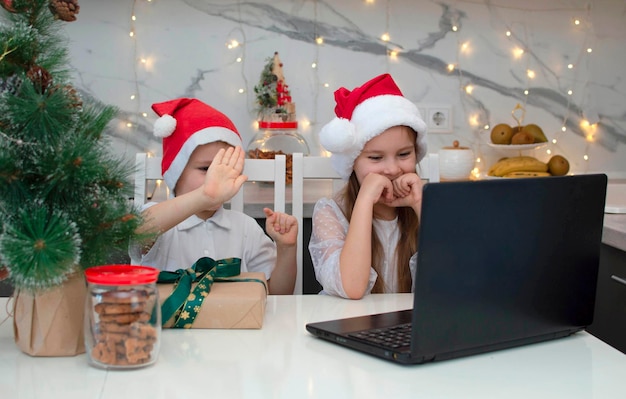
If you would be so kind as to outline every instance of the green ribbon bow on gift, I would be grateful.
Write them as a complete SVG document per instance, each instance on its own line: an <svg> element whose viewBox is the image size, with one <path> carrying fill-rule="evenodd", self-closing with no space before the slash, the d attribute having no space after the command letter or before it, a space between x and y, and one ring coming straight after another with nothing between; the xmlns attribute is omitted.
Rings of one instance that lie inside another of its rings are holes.
<svg viewBox="0 0 626 399"><path fill-rule="evenodd" d="M203 302L210 292L213 282L258 282L263 284L267 293L267 288L262 280L251 278L232 278L240 274L241 258L231 258L216 260L206 257L199 258L189 269L179 269L173 272L169 271L160 271L157 283L176 283L173 292L161 305L162 325L175 316L173 328L190 328L201 308ZM195 281L197 285L192 289L192 285Z"/></svg>

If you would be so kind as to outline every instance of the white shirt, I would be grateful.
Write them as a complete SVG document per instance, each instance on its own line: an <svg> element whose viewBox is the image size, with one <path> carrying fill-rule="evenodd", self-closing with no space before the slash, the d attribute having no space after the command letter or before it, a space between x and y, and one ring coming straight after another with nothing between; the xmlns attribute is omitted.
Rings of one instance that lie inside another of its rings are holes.
<svg viewBox="0 0 626 399"><path fill-rule="evenodd" d="M268 280L276 263L276 246L254 219L243 213L219 208L214 215L205 221L193 215L176 226L160 235L147 254L141 256L141 246L134 242L129 249L132 264L146 265L169 271L188 268L201 257L209 257L216 260L235 257L241 259L241 272L263 272ZM147 203L144 209L155 204Z"/></svg>
<svg viewBox="0 0 626 399"><path fill-rule="evenodd" d="M309 248L317 280L322 285L323 289L321 293L326 294L347 297L341 281L341 274L339 264L340 253L344 245L348 230L349 223L337 203L333 199L323 198L318 200L314 208L312 224L313 228ZM383 263L381 270L385 283L384 292L398 292L397 271L397 266L395 250L400 237L397 218L390 221L374 219L373 224L374 229L381 243L384 253ZM370 267L369 281L366 294L370 294L378 276L375 270ZM411 258L409 264L411 275L415 275L417 260L416 253Z"/></svg>

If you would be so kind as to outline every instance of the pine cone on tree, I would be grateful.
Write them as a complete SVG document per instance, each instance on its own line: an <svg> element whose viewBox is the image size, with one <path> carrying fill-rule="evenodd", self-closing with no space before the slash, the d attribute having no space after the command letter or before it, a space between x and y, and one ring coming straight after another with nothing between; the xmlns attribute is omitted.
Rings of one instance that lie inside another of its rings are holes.
<svg viewBox="0 0 626 399"><path fill-rule="evenodd" d="M9 12L14 13L16 12L16 10L13 6L13 0L1 0L0 3L0 4L3 8Z"/></svg>
<svg viewBox="0 0 626 399"><path fill-rule="evenodd" d="M39 91L39 93L44 93L51 84L53 79L51 74L47 70L42 67L37 65L33 65L27 72L27 77L34 85Z"/></svg>
<svg viewBox="0 0 626 399"><path fill-rule="evenodd" d="M59 85L55 85L49 89L50 94L52 94L58 90L62 90L66 97L70 99L70 103L69 106L73 108L81 108L83 104L81 97L77 90L70 84L67 84L63 86Z"/></svg>
<svg viewBox="0 0 626 399"><path fill-rule="evenodd" d="M50 0L49 5L49 9L56 19L59 19L67 22L71 22L77 19L76 15L79 13L80 6L78 4L78 0Z"/></svg>
<svg viewBox="0 0 626 399"><path fill-rule="evenodd" d="M4 266L0 266L0 281L2 281L8 278L9 276L9 270Z"/></svg>

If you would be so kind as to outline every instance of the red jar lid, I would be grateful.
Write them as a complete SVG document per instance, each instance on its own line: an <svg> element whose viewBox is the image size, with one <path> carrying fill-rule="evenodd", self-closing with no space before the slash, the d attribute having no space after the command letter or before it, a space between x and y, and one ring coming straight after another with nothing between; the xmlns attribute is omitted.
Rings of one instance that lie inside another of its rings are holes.
<svg viewBox="0 0 626 399"><path fill-rule="evenodd" d="M155 283L158 277L160 270L155 268L146 266L124 265L104 265L89 268L85 270L85 274L87 282L91 283L107 285L135 285Z"/></svg>
<svg viewBox="0 0 626 399"><path fill-rule="evenodd" d="M259 128L262 129L283 129L281 130L290 129L297 129L298 125L298 121L284 122L277 122L259 121Z"/></svg>

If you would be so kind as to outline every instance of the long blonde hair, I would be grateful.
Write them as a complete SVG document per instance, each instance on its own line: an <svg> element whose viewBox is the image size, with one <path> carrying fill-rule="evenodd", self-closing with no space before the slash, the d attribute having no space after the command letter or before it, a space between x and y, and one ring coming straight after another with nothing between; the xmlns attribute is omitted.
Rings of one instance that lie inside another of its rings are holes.
<svg viewBox="0 0 626 399"><path fill-rule="evenodd" d="M396 253L397 269L397 280L399 284L399 292L410 292L412 285L412 278L409 266L409 262L412 255L417 252L417 241L419 226L419 220L412 208L405 207L397 208L398 224L400 231L400 238L395 249ZM384 293L385 282L381 270L383 262L383 256L384 252L380 241L374 229L372 229L371 242L371 253L372 265L378 276L371 293ZM338 195L346 218L350 222L353 210L360 187L356 174L353 171L345 187ZM417 144L415 144L415 152L418 152ZM415 138L417 134L411 129L413 133Z"/></svg>

